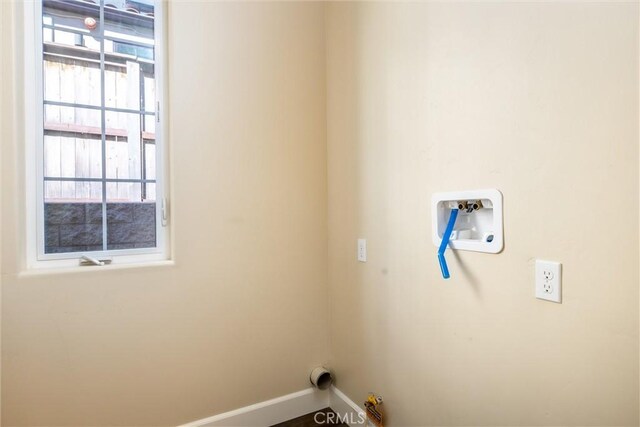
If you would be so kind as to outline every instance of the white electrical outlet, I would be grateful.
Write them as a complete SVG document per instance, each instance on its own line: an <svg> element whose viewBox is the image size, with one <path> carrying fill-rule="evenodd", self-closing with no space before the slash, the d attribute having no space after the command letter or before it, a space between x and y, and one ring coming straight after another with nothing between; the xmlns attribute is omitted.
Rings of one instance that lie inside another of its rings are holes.
<svg viewBox="0 0 640 427"><path fill-rule="evenodd" d="M366 262L367 260L367 252L366 239L357 239L357 260L361 262Z"/></svg>
<svg viewBox="0 0 640 427"><path fill-rule="evenodd" d="M536 298L547 300L554 302L561 303L562 291L561 284L561 263L541 260L536 260L535 269L535 292Z"/></svg>

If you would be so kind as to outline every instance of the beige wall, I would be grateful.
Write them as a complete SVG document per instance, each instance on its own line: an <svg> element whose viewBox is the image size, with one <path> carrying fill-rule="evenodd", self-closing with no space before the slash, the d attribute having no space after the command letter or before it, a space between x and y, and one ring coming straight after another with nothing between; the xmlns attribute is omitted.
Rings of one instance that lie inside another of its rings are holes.
<svg viewBox="0 0 640 427"><path fill-rule="evenodd" d="M6 34L0 31L1 36L0 39L0 142L10 137L9 131L11 128L10 123L11 113L11 97L6 92L10 87L2 82L11 78L7 70L11 61L12 53L11 45L12 37L6 37ZM11 15L7 3L0 1L0 28L11 27ZM1 357L2 341L0 332L0 423L2 425L1 384L2 373L1 364ZM0 145L0 208L2 205L2 160L2 148ZM2 293L2 262L0 262L0 331L2 323L1 297ZM0 242L2 241L2 209L0 209ZM2 259L2 246L0 243L0 260Z"/></svg>
<svg viewBox="0 0 640 427"><path fill-rule="evenodd" d="M2 137L3 235L2 250L3 425L152 426L180 424L308 387L308 370L328 359L325 105L324 18L322 4L246 4L191 2L171 5L169 12L170 90L174 247L175 267L98 271L17 278L23 239L19 227L22 217L21 166L15 166L23 140ZM11 27L1 26L1 39L11 36ZM3 81L4 90L14 82Z"/></svg>
<svg viewBox="0 0 640 427"><path fill-rule="evenodd" d="M340 389L359 402L370 389L385 396L389 425L638 425L638 183L638 5L634 3L435 3L429 4L331 3L327 11L328 93L329 261L332 355ZM433 192L496 187L504 193L505 250L498 256L468 252L448 253L452 280L442 281L430 235L430 197ZM533 272L535 257L563 262L564 303L559 305L534 299ZM357 237L368 238L368 263L355 262Z"/></svg>
<svg viewBox="0 0 640 427"><path fill-rule="evenodd" d="M2 114L2 156L2 383L3 425L176 425L304 388L308 369L329 359L327 322L331 320L332 363L340 389L359 402L370 389L385 395L390 425L638 425L638 215L624 206L638 206L638 5L629 3L476 3L436 4L331 3L325 7L314 3L230 3L178 2L169 8L169 93L175 266L19 277L24 240L20 115ZM441 281L430 234L430 196L435 191L498 187L505 195L505 250L502 254L448 253L453 279ZM537 256L564 263L564 304L558 305L533 299L533 261ZM13 106L11 86L22 84L17 60L2 65L2 106ZM12 14L21 8L2 1L1 40L10 47ZM354 261L357 237L369 239L369 262ZM327 251L331 311L327 314Z"/></svg>

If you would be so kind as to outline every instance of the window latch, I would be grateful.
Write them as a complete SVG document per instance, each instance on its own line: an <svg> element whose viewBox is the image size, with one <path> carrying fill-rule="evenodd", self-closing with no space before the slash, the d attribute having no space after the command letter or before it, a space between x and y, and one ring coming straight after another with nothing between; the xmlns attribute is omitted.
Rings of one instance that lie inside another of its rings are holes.
<svg viewBox="0 0 640 427"><path fill-rule="evenodd" d="M111 264L112 259L104 259L100 260L89 256L83 255L80 259L80 265L83 266L102 266L106 265Z"/></svg>
<svg viewBox="0 0 640 427"><path fill-rule="evenodd" d="M168 207L167 200L166 198L162 198L161 205L161 222L162 226L167 226L168 220Z"/></svg>

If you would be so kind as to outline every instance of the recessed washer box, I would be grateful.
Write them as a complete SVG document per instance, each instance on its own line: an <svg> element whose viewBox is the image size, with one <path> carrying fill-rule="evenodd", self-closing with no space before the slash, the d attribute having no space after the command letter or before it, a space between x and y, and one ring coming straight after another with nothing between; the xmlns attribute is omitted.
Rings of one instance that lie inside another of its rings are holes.
<svg viewBox="0 0 640 427"><path fill-rule="evenodd" d="M468 212L464 209L460 209L449 243L449 248L457 250L465 250L489 253L498 253L502 251L504 243L503 230L503 195L498 189L486 189L484 190L475 190L435 193L432 197L432 233L434 245L439 247L452 210L457 208L460 202L470 202L481 201L481 208Z"/></svg>

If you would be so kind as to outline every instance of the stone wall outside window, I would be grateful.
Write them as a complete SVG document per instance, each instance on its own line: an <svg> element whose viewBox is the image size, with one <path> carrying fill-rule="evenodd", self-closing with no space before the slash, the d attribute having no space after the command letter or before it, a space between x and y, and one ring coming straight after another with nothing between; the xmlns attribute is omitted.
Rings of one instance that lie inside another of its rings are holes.
<svg viewBox="0 0 640 427"><path fill-rule="evenodd" d="M45 203L45 253L85 252L102 250L102 203L59 203ZM156 204L152 202L127 202L123 203L107 203L107 250L140 248L151 248L156 246Z"/></svg>

